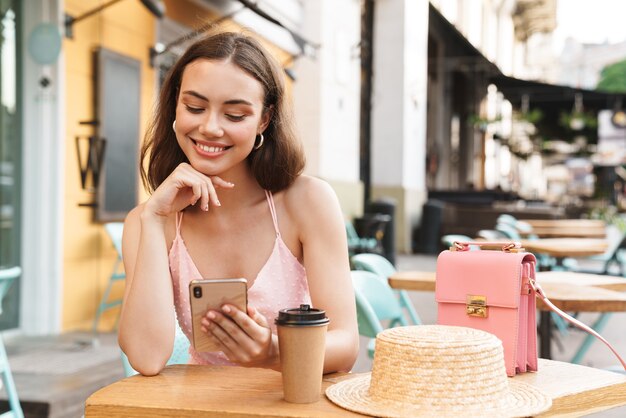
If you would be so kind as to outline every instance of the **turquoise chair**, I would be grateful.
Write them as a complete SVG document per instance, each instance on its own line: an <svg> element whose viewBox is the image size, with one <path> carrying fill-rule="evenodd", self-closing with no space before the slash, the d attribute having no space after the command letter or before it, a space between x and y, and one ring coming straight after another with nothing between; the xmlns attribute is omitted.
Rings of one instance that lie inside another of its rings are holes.
<svg viewBox="0 0 626 418"><path fill-rule="evenodd" d="M508 236L501 232L496 230L484 229L482 229L477 232L477 237L483 238L484 240L491 241L505 240L508 239Z"/></svg>
<svg viewBox="0 0 626 418"><path fill-rule="evenodd" d="M526 222L519 220L513 216L509 214L502 214L498 216L496 223L503 224L512 226L518 231L526 236L531 239L537 238L537 235L532 234L533 230L532 225Z"/></svg>
<svg viewBox="0 0 626 418"><path fill-rule="evenodd" d="M448 234L441 237L441 241L443 245L447 248L452 247L453 243L457 241L462 242L473 241L471 237L465 235L455 234Z"/></svg>
<svg viewBox="0 0 626 418"><path fill-rule="evenodd" d="M509 239L515 240L519 240L522 238L519 231L516 228L516 227L509 224L505 223L498 222L495 227L495 231L496 230L502 233Z"/></svg>
<svg viewBox="0 0 626 418"><path fill-rule="evenodd" d="M351 262L353 269L358 270L369 271L379 276L388 285L387 279L397 271L391 262L381 255L369 253L363 253L361 254L357 254L351 257ZM414 325L420 325L422 322L413 305L406 290L395 290L394 292L401 308L405 310Z"/></svg>
<svg viewBox="0 0 626 418"><path fill-rule="evenodd" d="M345 224L348 245L349 255L353 255L360 252L371 252L373 251L380 252L380 243L376 238L360 237L357 232L353 225L351 221L346 221Z"/></svg>
<svg viewBox="0 0 626 418"><path fill-rule="evenodd" d="M108 299L112 288L116 281L125 280L126 276L123 270L122 251L123 222L110 222L103 225L117 253L117 257L105 291L96 312L93 324L93 332L97 333L99 321L103 312L107 310L118 306L122 304L122 298L111 300Z"/></svg>
<svg viewBox="0 0 626 418"><path fill-rule="evenodd" d="M368 345L368 356L373 359L375 348L375 336L385 328L384 323L388 323L387 327L404 326L408 324L401 307L392 290L385 280L381 279L377 274L367 271L353 271L351 273L355 294L359 334L371 339Z"/></svg>
<svg viewBox="0 0 626 418"><path fill-rule="evenodd" d="M616 264L619 268L619 272L622 277L626 278L626 258L624 252L626 252L626 234L617 245L608 256L601 271L577 270L575 271L594 274L611 275L611 265ZM572 363L579 364L593 343L595 342L596 338L591 335L587 335L571 360ZM612 314L610 313L602 313L591 327L597 332L601 332L606 325Z"/></svg>
<svg viewBox="0 0 626 418"><path fill-rule="evenodd" d="M10 410L1 415L2 418L6 417L23 418L24 416L18 396L4 345L0 335L0 371L5 390L7 394ZM16 278L21 275L21 267L11 267L13 268L0 269L0 315L2 312L2 301Z"/></svg>
<svg viewBox="0 0 626 418"><path fill-rule="evenodd" d="M605 262L601 270L597 271L586 271L584 272L608 275L614 274L611 268L614 264L619 270L619 275L626 278L626 234L619 240L615 242L605 254L598 256L593 256L589 258L591 259ZM583 270L575 270L579 272Z"/></svg>
<svg viewBox="0 0 626 418"><path fill-rule="evenodd" d="M471 237L465 235L455 234L448 234L441 237L441 241L446 250L453 246L454 242L463 242L474 241ZM477 250L480 248L474 245L470 245L470 250Z"/></svg>
<svg viewBox="0 0 626 418"><path fill-rule="evenodd" d="M189 361L189 351L190 343L187 337L183 332L179 325L177 319L176 321L175 339L172 354L167 364L187 364ZM121 356L126 378L139 373L136 370L132 368L125 353L121 352Z"/></svg>

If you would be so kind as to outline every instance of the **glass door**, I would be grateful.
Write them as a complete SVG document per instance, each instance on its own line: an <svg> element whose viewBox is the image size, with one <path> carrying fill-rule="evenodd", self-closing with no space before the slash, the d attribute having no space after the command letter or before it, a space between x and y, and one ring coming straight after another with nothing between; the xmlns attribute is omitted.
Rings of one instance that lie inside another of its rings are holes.
<svg viewBox="0 0 626 418"><path fill-rule="evenodd" d="M19 35L18 0L0 0L0 268L6 268L20 265L20 194L21 152L19 87L20 83L18 68ZM0 317L0 330L18 327L20 278L17 278L2 302L2 313Z"/></svg>

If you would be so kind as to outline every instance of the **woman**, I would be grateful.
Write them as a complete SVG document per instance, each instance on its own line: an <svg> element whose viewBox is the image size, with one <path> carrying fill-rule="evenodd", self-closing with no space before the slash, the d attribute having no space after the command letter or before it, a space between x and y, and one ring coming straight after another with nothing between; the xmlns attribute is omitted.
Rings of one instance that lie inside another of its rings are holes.
<svg viewBox="0 0 626 418"><path fill-rule="evenodd" d="M159 374L172 352L175 326L174 305L182 330L191 339L188 284L192 279L242 277L248 280L248 312L243 312L230 305L206 313L201 327L223 350L217 353L199 353L190 348L191 363L239 365L280 369L274 319L279 309L297 307L304 302L325 310L330 321L326 342L324 372L347 371L353 366L358 350L358 335L353 290L351 284L344 221L337 199L330 187L321 180L303 175L304 157L294 134L285 99L282 71L258 42L251 37L233 33L220 33L203 39L192 45L172 68L162 88L157 109L142 152L142 178L153 193L149 199L130 212L124 225L123 255L127 279L119 330L119 342L134 369L145 375Z"/></svg>

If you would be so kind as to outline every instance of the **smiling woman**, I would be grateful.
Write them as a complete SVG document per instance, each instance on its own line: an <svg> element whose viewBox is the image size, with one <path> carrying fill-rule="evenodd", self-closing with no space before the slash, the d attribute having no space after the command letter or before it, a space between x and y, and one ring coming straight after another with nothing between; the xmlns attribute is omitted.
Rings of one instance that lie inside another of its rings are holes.
<svg viewBox="0 0 626 418"><path fill-rule="evenodd" d="M336 197L329 185L318 179L302 175L304 157L286 105L283 73L270 55L251 37L233 33L218 33L194 43L172 68L163 85L158 106L142 152L142 177L153 193L149 199L131 212L125 223L123 245L127 287L120 322L119 341L133 368L146 375L156 374L163 368L172 351L174 332L173 302L180 327L189 339L194 339L193 333L202 332L220 349L213 353L190 348L191 363L249 366L280 369L277 332L274 320L279 310L293 308L306 304L325 311L330 320L325 347L324 372L347 371L352 367L359 349L354 294L351 283L343 216ZM248 287L248 307L244 311L229 303L194 316L193 323L202 325L193 329L188 286L193 279L246 278Z"/></svg>

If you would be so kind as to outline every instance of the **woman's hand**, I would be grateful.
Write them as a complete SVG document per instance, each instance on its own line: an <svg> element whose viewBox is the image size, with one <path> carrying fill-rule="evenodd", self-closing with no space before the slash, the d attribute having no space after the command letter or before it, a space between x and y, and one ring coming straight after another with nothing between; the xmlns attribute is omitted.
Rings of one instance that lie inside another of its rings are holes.
<svg viewBox="0 0 626 418"><path fill-rule="evenodd" d="M205 211L209 211L209 202L216 206L221 206L216 192L216 188L231 188L235 185L226 181L217 176L207 176L194 169L189 163L181 163L165 180L155 191L145 205L144 213L165 217L171 214L182 210L188 206L193 205L200 201L200 208Z"/></svg>
<svg viewBox="0 0 626 418"><path fill-rule="evenodd" d="M202 320L202 330L207 333L220 345L222 350L229 360L247 367L265 367L278 369L279 365L277 336L273 335L266 318L255 309L249 306L247 314L232 305L228 304L223 306L221 311L209 310Z"/></svg>

